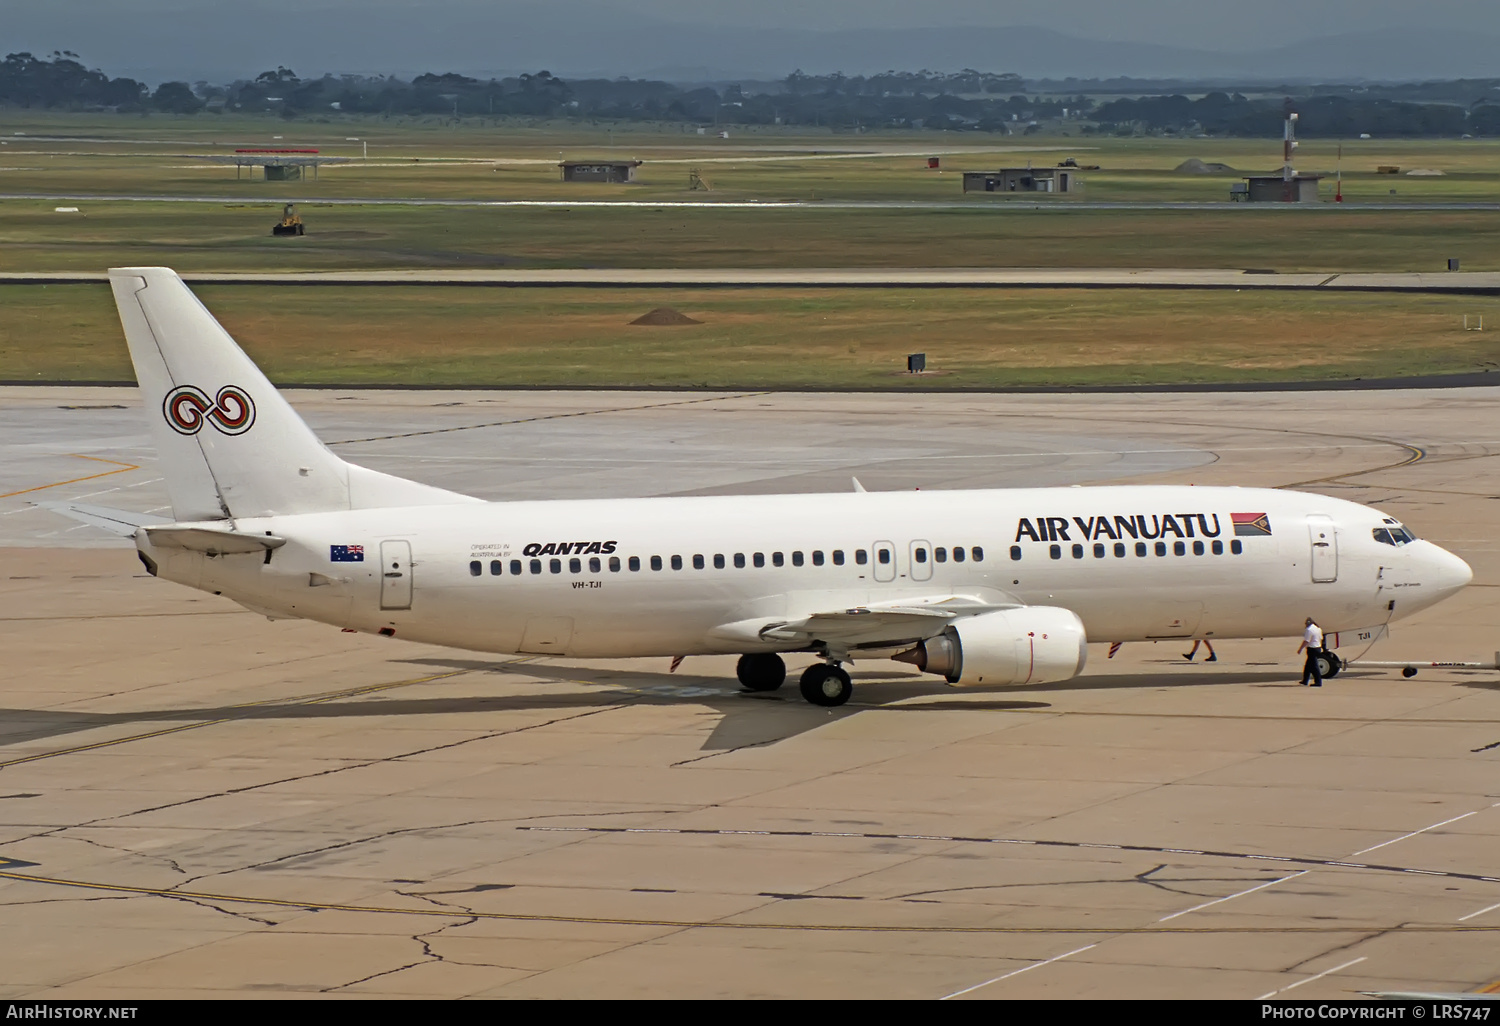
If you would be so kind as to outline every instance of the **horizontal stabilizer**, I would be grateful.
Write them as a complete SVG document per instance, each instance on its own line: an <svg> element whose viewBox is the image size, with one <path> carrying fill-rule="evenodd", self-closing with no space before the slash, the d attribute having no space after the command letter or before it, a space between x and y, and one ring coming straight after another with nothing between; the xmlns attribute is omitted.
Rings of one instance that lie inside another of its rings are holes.
<svg viewBox="0 0 1500 1026"><path fill-rule="evenodd" d="M280 547L286 543L285 538L268 534L258 535L212 528L168 524L161 526L148 526L143 529L152 546L181 548L206 553L211 556L230 554L261 553Z"/></svg>
<svg viewBox="0 0 1500 1026"><path fill-rule="evenodd" d="M79 503L42 501L32 504L124 538L134 537L138 528L151 525L168 524L172 522L170 518Z"/></svg>

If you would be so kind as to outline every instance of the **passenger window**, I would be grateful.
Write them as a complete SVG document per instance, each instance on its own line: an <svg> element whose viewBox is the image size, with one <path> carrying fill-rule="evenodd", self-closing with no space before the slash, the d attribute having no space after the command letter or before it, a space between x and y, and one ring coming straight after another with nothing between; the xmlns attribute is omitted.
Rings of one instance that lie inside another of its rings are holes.
<svg viewBox="0 0 1500 1026"><path fill-rule="evenodd" d="M523 570L522 562L519 560L511 560L510 565L510 573L513 575L518 576L522 574Z"/></svg>
<svg viewBox="0 0 1500 1026"><path fill-rule="evenodd" d="M765 558L764 554L760 552L753 553L753 565L757 568L763 568L765 565Z"/></svg>
<svg viewBox="0 0 1500 1026"><path fill-rule="evenodd" d="M1211 545L1212 553L1215 555L1222 555L1224 550L1222 541L1218 540L1214 540Z"/></svg>
<svg viewBox="0 0 1500 1026"><path fill-rule="evenodd" d="M597 557L590 557L589 562L588 560L589 571L596 574L601 571L601 560Z"/></svg>
<svg viewBox="0 0 1500 1026"><path fill-rule="evenodd" d="M1157 541L1154 547L1156 556L1161 557L1165 556L1167 553L1167 547L1165 542L1161 541Z"/></svg>
<svg viewBox="0 0 1500 1026"><path fill-rule="evenodd" d="M1102 543L1095 542L1093 546L1093 551L1095 558L1104 558L1106 555L1106 546Z"/></svg>
<svg viewBox="0 0 1500 1026"><path fill-rule="evenodd" d="M1202 541L1194 541L1193 546L1193 554L1199 556L1204 555L1205 551L1204 545Z"/></svg>
<svg viewBox="0 0 1500 1026"><path fill-rule="evenodd" d="M843 550L833 550L832 555L832 561L834 565L841 566L845 564L845 558Z"/></svg>
<svg viewBox="0 0 1500 1026"><path fill-rule="evenodd" d="M501 560L492 560L490 563L490 573L494 576L498 576L502 574L502 569L503 565Z"/></svg>
<svg viewBox="0 0 1500 1026"><path fill-rule="evenodd" d="M724 569L726 565L724 554L715 554L713 558L713 564L716 569Z"/></svg>
<svg viewBox="0 0 1500 1026"><path fill-rule="evenodd" d="M868 561L867 551L863 549L857 549L855 552L855 563L858 565L865 565Z"/></svg>
<svg viewBox="0 0 1500 1026"><path fill-rule="evenodd" d="M1010 547L1010 558L1014 561L1019 561L1022 557L1022 548L1018 545L1014 545Z"/></svg>
<svg viewBox="0 0 1500 1026"><path fill-rule="evenodd" d="M972 562L981 562L984 558L984 552L981 546L973 546L970 550L970 557Z"/></svg>
<svg viewBox="0 0 1500 1026"><path fill-rule="evenodd" d="M639 572L641 565L639 557L631 556L628 561L629 570L633 572Z"/></svg>
<svg viewBox="0 0 1500 1026"><path fill-rule="evenodd" d="M705 560L703 554L695 554L692 558L692 564L694 569L701 570L705 568Z"/></svg>
<svg viewBox="0 0 1500 1026"><path fill-rule="evenodd" d="M800 549L792 552L792 565L799 567L804 565L804 557Z"/></svg>
<svg viewBox="0 0 1500 1026"><path fill-rule="evenodd" d="M952 551L953 562L960 563L964 562L965 556L965 550L961 547L955 547Z"/></svg>
<svg viewBox="0 0 1500 1026"><path fill-rule="evenodd" d="M735 553L733 557L733 565L737 568L744 568L746 565L746 559L744 553Z"/></svg>
<svg viewBox="0 0 1500 1026"><path fill-rule="evenodd" d="M1124 558L1127 554L1127 548L1125 544L1121 542L1116 542L1113 547L1115 558Z"/></svg>
<svg viewBox="0 0 1500 1026"><path fill-rule="evenodd" d="M1231 553L1237 555L1242 553L1243 549L1241 540L1236 539L1232 539L1230 546Z"/></svg>
<svg viewBox="0 0 1500 1026"><path fill-rule="evenodd" d="M776 567L781 567L784 565L785 561L783 553L779 552L772 552L772 564Z"/></svg>
<svg viewBox="0 0 1500 1026"><path fill-rule="evenodd" d="M579 574L582 570L582 564L580 559L576 558L570 558L569 563L569 571L574 574Z"/></svg>
<svg viewBox="0 0 1500 1026"><path fill-rule="evenodd" d="M1146 557L1148 554L1148 545L1144 542L1136 542L1135 547L1135 555L1138 557Z"/></svg>
<svg viewBox="0 0 1500 1026"><path fill-rule="evenodd" d="M1054 544L1050 546L1049 554L1051 559L1058 560L1061 558L1061 549L1059 545Z"/></svg>
<svg viewBox="0 0 1500 1026"><path fill-rule="evenodd" d="M877 550L877 558L878 562L884 565L892 563L892 555L890 550L886 549Z"/></svg>
<svg viewBox="0 0 1500 1026"><path fill-rule="evenodd" d="M824 553L820 550L814 550L811 555L813 566L820 566L824 565L825 561Z"/></svg>
<svg viewBox="0 0 1500 1026"><path fill-rule="evenodd" d="M482 575L482 565L480 561L475 560L470 562L469 567L471 575L477 577Z"/></svg>
<svg viewBox="0 0 1500 1026"><path fill-rule="evenodd" d="M650 557L650 568L654 571L661 571L663 568L663 563L662 558L658 555L654 555Z"/></svg>
<svg viewBox="0 0 1500 1026"><path fill-rule="evenodd" d="M943 563L947 561L947 551L945 547L935 547L933 553L935 563Z"/></svg>
<svg viewBox="0 0 1500 1026"><path fill-rule="evenodd" d="M608 564L610 572L617 573L621 571L621 562L618 556L611 556Z"/></svg>
<svg viewBox="0 0 1500 1026"><path fill-rule="evenodd" d="M551 573L558 574L562 572L562 567L561 560L555 558L550 560L550 564L549 568Z"/></svg>
<svg viewBox="0 0 1500 1026"><path fill-rule="evenodd" d="M532 559L530 562L530 571L533 575L537 575L543 573L542 562L540 559Z"/></svg>
<svg viewBox="0 0 1500 1026"><path fill-rule="evenodd" d="M1173 543L1173 550L1175 555L1180 556L1185 555L1186 551L1185 542L1180 540Z"/></svg>
<svg viewBox="0 0 1500 1026"><path fill-rule="evenodd" d="M678 571L683 570L683 561L681 556L675 554L670 557L671 570Z"/></svg>
<svg viewBox="0 0 1500 1026"><path fill-rule="evenodd" d="M914 561L918 564L925 564L927 561L927 552L925 548L918 547L914 550L913 555Z"/></svg>
<svg viewBox="0 0 1500 1026"><path fill-rule="evenodd" d="M1073 544L1071 548L1073 558L1078 559L1082 559L1084 554L1084 547L1080 544Z"/></svg>

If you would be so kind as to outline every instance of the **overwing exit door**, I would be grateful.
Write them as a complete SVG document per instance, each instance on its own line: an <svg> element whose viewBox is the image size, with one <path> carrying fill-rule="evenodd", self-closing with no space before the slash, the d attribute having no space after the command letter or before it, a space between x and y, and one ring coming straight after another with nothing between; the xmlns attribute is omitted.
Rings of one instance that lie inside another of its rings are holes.
<svg viewBox="0 0 1500 1026"><path fill-rule="evenodd" d="M889 582L895 579L897 571L895 546L890 541L878 541L872 545L873 576L875 580L881 582Z"/></svg>
<svg viewBox="0 0 1500 1026"><path fill-rule="evenodd" d="M411 566L411 548L409 542L402 540L382 541L380 548L382 573L381 582L381 609L388 610L410 609L412 600L413 580Z"/></svg>
<svg viewBox="0 0 1500 1026"><path fill-rule="evenodd" d="M1311 552L1311 580L1317 583L1331 583L1337 580L1338 570L1337 533L1331 518L1320 514L1312 514L1308 518Z"/></svg>

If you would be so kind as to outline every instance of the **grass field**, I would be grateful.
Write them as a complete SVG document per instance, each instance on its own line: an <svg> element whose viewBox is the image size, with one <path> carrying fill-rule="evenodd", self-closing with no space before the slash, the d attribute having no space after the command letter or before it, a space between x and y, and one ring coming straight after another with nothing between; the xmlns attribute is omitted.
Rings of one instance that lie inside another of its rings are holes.
<svg viewBox="0 0 1500 1026"><path fill-rule="evenodd" d="M182 271L283 270L362 268L609 267L1100 267L1255 268L1282 271L1439 271L1457 257L1465 270L1500 270L1500 211L1368 211L1237 207L1195 211L1156 210L1046 211L732 209L446 208L400 206L300 207L309 234L290 238L270 237L279 206L80 202L81 213L55 214L52 202L0 202L0 271L101 271L110 266L163 263Z"/></svg>
<svg viewBox="0 0 1500 1026"><path fill-rule="evenodd" d="M852 387L940 389L1037 385L1316 380L1480 371L1500 368L1500 347L1490 333L1462 330L1464 313L1500 328L1500 301L1388 295L1077 290L608 290L495 288L280 288L217 286L198 289L205 302L276 382L287 384L348 384L565 386ZM0 287L0 380L131 380L130 365L107 287ZM669 305L704 323L679 327L634 327L627 322L659 305ZM926 352L931 373L916 379L902 372L909 352Z"/></svg>

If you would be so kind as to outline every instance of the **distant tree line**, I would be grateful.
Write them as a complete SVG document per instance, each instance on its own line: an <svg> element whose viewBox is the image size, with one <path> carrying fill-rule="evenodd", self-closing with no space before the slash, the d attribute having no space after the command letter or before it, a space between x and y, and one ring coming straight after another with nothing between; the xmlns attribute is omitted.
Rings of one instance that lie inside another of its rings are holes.
<svg viewBox="0 0 1500 1026"><path fill-rule="evenodd" d="M231 84L164 82L153 91L144 83L86 68L72 51L55 51L46 58L16 52L0 60L0 106L53 109L222 114L272 112L289 118L335 114L430 115L673 122L697 125L801 125L840 129L892 127L1015 132L1035 132L1042 121L1066 118L1086 129L1120 133L1177 131L1232 136L1280 135L1284 103L1216 90L1194 100L1179 94L1111 100L1100 105L1086 95L1029 95L1020 76L964 70L956 73L892 71L869 76L791 74L779 82L748 90L738 85L687 87L659 81L624 79L562 79L545 71L497 79L479 79L452 73L419 75L408 82L394 77L332 76L304 79L283 66ZM1307 137L1500 135L1500 83L1487 80L1411 87L1426 96L1470 96L1471 102L1416 102L1395 98L1394 87L1342 87L1342 93L1298 97L1299 134Z"/></svg>
<svg viewBox="0 0 1500 1026"><path fill-rule="evenodd" d="M1289 105L1298 112L1297 134L1302 137L1350 138L1365 134L1382 137L1422 137L1500 134L1500 104L1480 102L1470 107L1451 103L1416 103L1383 98L1340 96L1308 96ZM1182 95L1152 96L1106 102L1092 114L1102 131L1131 132L1139 130L1198 132L1214 136L1266 137L1280 135L1289 102L1247 98L1242 95L1213 92L1194 100Z"/></svg>

